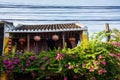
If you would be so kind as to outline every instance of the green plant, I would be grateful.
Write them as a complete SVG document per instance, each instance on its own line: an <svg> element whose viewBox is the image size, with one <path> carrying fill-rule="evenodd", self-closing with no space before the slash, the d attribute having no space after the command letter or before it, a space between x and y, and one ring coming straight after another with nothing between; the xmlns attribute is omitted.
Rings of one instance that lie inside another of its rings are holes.
<svg viewBox="0 0 120 80"><path fill-rule="evenodd" d="M46 52L46 51L41 52L40 54L36 55L32 52L27 52L23 54L20 55L16 54L9 55L0 57L0 62L1 66L0 67L1 71L8 73L6 74L13 73L23 73L21 74L31 73L34 79L38 80L49 76L51 78L52 78L51 76L59 76L63 79L64 76L64 80L68 79L69 80L75 79L78 80L82 79L86 80L111 80L118 79L118 77L120 73L120 46L112 43L113 42L104 42L101 40L107 36L107 35L111 35L103 32L105 31L101 32L92 37L88 42L86 47L83 47L84 42L80 42L82 43L76 47L72 49L67 48L65 47L61 50L54 49L54 50ZM114 40L115 42L115 39ZM117 43L118 45L118 42Z"/></svg>

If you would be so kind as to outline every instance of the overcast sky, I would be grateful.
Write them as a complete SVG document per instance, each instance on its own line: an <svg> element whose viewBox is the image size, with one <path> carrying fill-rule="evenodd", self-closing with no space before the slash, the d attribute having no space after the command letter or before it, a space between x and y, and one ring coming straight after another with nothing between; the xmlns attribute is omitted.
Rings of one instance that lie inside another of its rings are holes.
<svg viewBox="0 0 120 80"><path fill-rule="evenodd" d="M120 0L0 0L0 3L5 3L6 5L6 3L10 4L8 3L12 4L10 3L15 4L32 4L47 5L60 5L58 6L62 5L61 6L65 5L69 5L72 6L70 5L77 6L120 6Z"/></svg>

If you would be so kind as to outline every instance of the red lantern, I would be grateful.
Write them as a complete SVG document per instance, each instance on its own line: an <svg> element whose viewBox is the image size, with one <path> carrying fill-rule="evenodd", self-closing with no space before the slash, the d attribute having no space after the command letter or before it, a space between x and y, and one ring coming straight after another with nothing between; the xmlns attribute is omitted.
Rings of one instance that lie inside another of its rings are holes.
<svg viewBox="0 0 120 80"><path fill-rule="evenodd" d="M59 38L59 36L57 35L53 35L52 38L52 40L57 41Z"/></svg>
<svg viewBox="0 0 120 80"><path fill-rule="evenodd" d="M26 41L24 38L20 38L19 41L22 46Z"/></svg>
<svg viewBox="0 0 120 80"><path fill-rule="evenodd" d="M36 41L40 41L41 39L41 37L39 36L34 36L34 40Z"/></svg>
<svg viewBox="0 0 120 80"><path fill-rule="evenodd" d="M74 37L70 37L72 38L69 38L70 43L71 42L75 42L75 38Z"/></svg>
<svg viewBox="0 0 120 80"><path fill-rule="evenodd" d="M9 39L12 39L12 36L9 36Z"/></svg>

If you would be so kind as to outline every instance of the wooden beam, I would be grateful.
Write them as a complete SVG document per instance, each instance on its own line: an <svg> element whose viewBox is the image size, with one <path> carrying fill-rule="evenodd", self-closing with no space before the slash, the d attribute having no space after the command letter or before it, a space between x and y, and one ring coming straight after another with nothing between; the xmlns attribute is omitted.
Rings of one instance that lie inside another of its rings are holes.
<svg viewBox="0 0 120 80"><path fill-rule="evenodd" d="M105 25L106 30L105 28L106 33L110 33L110 31L109 24L107 22ZM107 41L111 40L110 39L110 35L107 36Z"/></svg>
<svg viewBox="0 0 120 80"><path fill-rule="evenodd" d="M30 51L30 36L31 35L27 34L27 50Z"/></svg>
<svg viewBox="0 0 120 80"><path fill-rule="evenodd" d="M62 36L63 48L65 47L65 35L63 31Z"/></svg>
<svg viewBox="0 0 120 80"><path fill-rule="evenodd" d="M79 44L81 42L82 38L82 34L83 33L79 32Z"/></svg>

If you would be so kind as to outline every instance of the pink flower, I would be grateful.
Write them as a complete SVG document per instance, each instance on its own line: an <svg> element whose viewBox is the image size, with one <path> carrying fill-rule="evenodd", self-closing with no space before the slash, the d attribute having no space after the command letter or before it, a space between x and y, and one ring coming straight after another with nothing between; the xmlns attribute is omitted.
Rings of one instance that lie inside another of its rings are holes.
<svg viewBox="0 0 120 80"><path fill-rule="evenodd" d="M45 69L44 65L41 65L40 69L42 70L46 70Z"/></svg>
<svg viewBox="0 0 120 80"><path fill-rule="evenodd" d="M99 60L103 58L102 55L99 55L98 58Z"/></svg>
<svg viewBox="0 0 120 80"><path fill-rule="evenodd" d="M118 53L117 56L120 57L120 53Z"/></svg>
<svg viewBox="0 0 120 80"><path fill-rule="evenodd" d="M73 67L71 64L68 68L68 69L72 69Z"/></svg>
<svg viewBox="0 0 120 80"><path fill-rule="evenodd" d="M84 68L86 65L87 64L82 64L82 68Z"/></svg>
<svg viewBox="0 0 120 80"><path fill-rule="evenodd" d="M90 72L94 72L94 69L92 68L89 69Z"/></svg>
<svg viewBox="0 0 120 80"><path fill-rule="evenodd" d="M58 60L61 60L61 58L62 57L58 56L57 55L56 60L60 61Z"/></svg>
<svg viewBox="0 0 120 80"><path fill-rule="evenodd" d="M107 72L106 69L102 69L102 72L105 73Z"/></svg>
<svg viewBox="0 0 120 80"><path fill-rule="evenodd" d="M100 62L105 66L106 65L106 61L102 61L104 62Z"/></svg>
<svg viewBox="0 0 120 80"><path fill-rule="evenodd" d="M92 62L96 65L99 65L99 62L97 61Z"/></svg>
<svg viewBox="0 0 120 80"><path fill-rule="evenodd" d="M110 53L110 56L114 57L116 55L114 53Z"/></svg>
<svg viewBox="0 0 120 80"><path fill-rule="evenodd" d="M60 52L56 52L56 54L60 54Z"/></svg>
<svg viewBox="0 0 120 80"><path fill-rule="evenodd" d="M60 53L55 53L57 54L56 58L58 61L61 60L62 57Z"/></svg>
<svg viewBox="0 0 120 80"><path fill-rule="evenodd" d="M120 46L120 43L118 42L112 42L112 44L116 46Z"/></svg>
<svg viewBox="0 0 120 80"><path fill-rule="evenodd" d="M106 69L102 69L98 71L99 76L100 75L107 72Z"/></svg>

